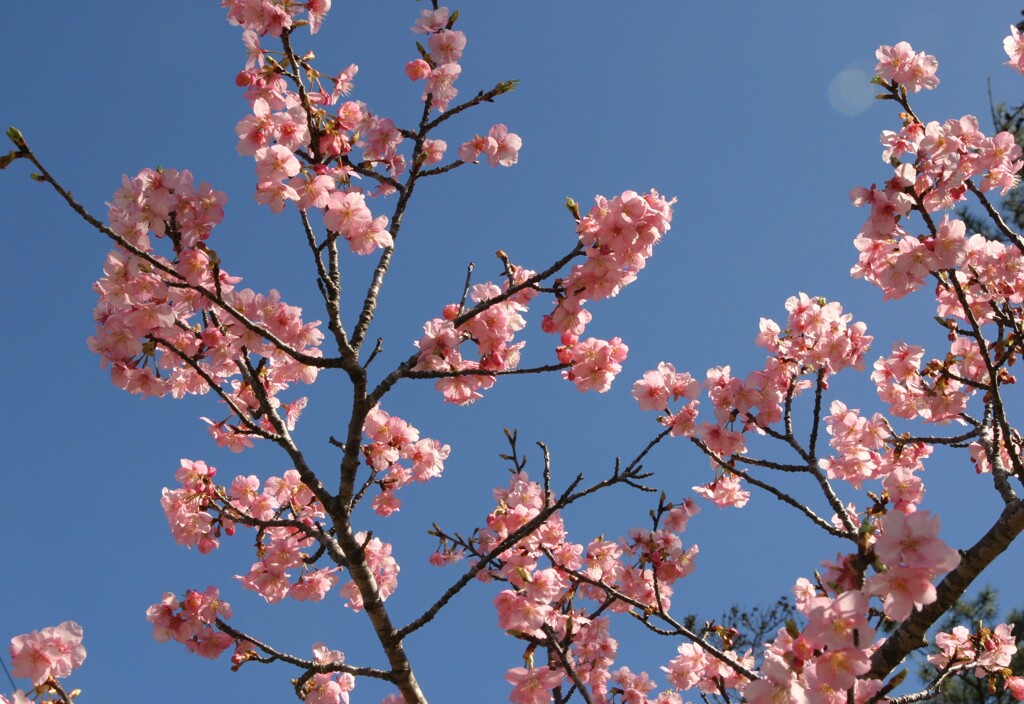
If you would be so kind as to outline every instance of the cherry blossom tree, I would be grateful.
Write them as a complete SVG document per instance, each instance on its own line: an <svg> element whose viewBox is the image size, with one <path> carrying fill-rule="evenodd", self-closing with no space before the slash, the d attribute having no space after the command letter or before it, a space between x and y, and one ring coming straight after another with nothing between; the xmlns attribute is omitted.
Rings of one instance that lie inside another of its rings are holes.
<svg viewBox="0 0 1024 704"><path fill-rule="evenodd" d="M872 357L870 329L835 301L797 292L786 301L784 322L762 318L753 341L766 352L764 364L743 376L722 365L697 375L664 360L632 383L633 412L651 412L651 439L638 450L585 473L562 473L543 442L528 454L515 431L506 431L509 477L480 508L476 526L447 526L443 509L429 529L437 548L423 558L450 575L445 589L432 595L405 587L387 519L415 500L413 485L441 481L459 438L421 436L417 417L401 418L389 404L399 383L432 383L442 403L467 406L525 374L560 378L582 392L604 393L621 373L630 350L623 338L590 333L598 305L635 281L672 227L676 198L642 189L567 201L563 254L541 264L497 251L498 276L480 278L472 265L433 318L423 321L403 361L385 368L375 324L390 313L382 298L418 188L458 170L514 166L525 140L501 120L479 131L459 121L512 94L517 82L500 77L483 90L460 81L466 41L457 12L436 5L414 17L404 76L423 88L414 118L381 115L357 96L358 66L324 68L309 48L332 8L329 0L226 0L227 20L239 30L246 57L235 80L247 107L236 128L237 152L253 162L256 203L292 221L297 237L280 246L302 246L320 299L314 314L286 302L281 292L247 288L218 248L227 195L185 169L154 167L123 177L103 219L90 213L18 128L6 131L13 146L0 168L25 168L112 245L96 283L95 333L88 342L118 388L144 398L206 396L211 402L202 421L221 453L275 448L283 465L275 473L219 476L213 459L181 459L160 500L174 542L212 557L230 540L253 545L251 561L233 568L240 588L267 603L336 601L368 622L380 658L363 663L346 656L346 636L290 652L261 635L259 623L238 623L219 586L171 586L145 613L155 638L240 669L272 665L286 672L297 699L316 704L347 703L362 680L387 683L389 704L429 700L406 646L470 590L490 590L498 628L521 647L521 656L506 666L507 697L520 704L568 701L671 704L712 696L756 702L911 702L934 698L946 679L965 673L1024 701L1024 679L1008 667L1017 648L1010 625L982 623L924 637L1024 528L1024 447L1007 395L1024 338L1024 241L992 202L1018 185L1022 151L1008 132L986 136L974 116L918 116L915 94L940 88L938 59L903 42L877 49L874 85L895 111L893 129L883 132L881 185L853 188L850 200L867 214L851 255L852 275L879 288L887 301L934 290L936 317L949 346L929 354L912 338ZM843 547L793 586L794 615L758 649L740 648L735 624L685 620L672 598L697 565L698 546L684 538L704 505L739 510L761 492ZM941 518L924 504L924 469L936 446L960 451L961 465L986 476L1004 506L980 541L955 548L940 537ZM59 682L85 661L82 626L70 621L11 639L12 674L28 679L39 700L69 702L78 695ZM297 439L310 385L345 383L333 400L332 462L320 461ZM622 535L580 536L572 531L573 511L614 490L636 505L634 526ZM708 466L690 495L670 496L649 454L668 444ZM676 646L676 656L631 671L617 636L628 623ZM870 366L870 378L889 415L852 409L832 392L836 377ZM1003 241L971 233L953 211L968 201L981 208ZM905 683L904 661L923 647L935 671L931 681ZM1009 66L1024 74L1024 41L1015 26L1004 43ZM529 325L549 334L546 351L524 348ZM415 590L413 617L391 599ZM458 146L440 137L462 130ZM27 701L20 689L4 702Z"/></svg>

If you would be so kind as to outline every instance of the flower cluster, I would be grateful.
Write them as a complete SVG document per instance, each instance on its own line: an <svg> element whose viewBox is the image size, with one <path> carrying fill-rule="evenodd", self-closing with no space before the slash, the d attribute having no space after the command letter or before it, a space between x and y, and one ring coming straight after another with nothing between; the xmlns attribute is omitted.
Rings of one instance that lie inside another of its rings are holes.
<svg viewBox="0 0 1024 704"><path fill-rule="evenodd" d="M722 687L745 691L748 681L733 668L721 660L710 655L704 649L693 643L682 643L677 649L678 655L662 668L669 682L679 690L683 691L695 688L703 692L716 694L720 692ZM727 655L731 661L750 669L755 664L752 655L748 652L741 658L735 652L727 651Z"/></svg>
<svg viewBox="0 0 1024 704"><path fill-rule="evenodd" d="M875 363L872 378L877 386L880 399L888 403L893 415L908 419L918 417L927 422L943 422L958 418L965 409L968 401L976 392L976 388L962 382L961 372L967 365L958 364L955 356L948 357L941 367L935 364L922 372L921 363L924 352L923 348L903 343L896 343L890 356ZM955 345L964 353L964 358L978 360L976 345L970 350L971 342L958 338L961 344Z"/></svg>
<svg viewBox="0 0 1024 704"><path fill-rule="evenodd" d="M464 162L471 163L477 162L482 155L486 155L490 166L510 166L518 161L518 152L522 145L522 140L517 134L509 132L505 124L497 124L491 127L486 137L477 135L471 140L463 144L458 151L459 158Z"/></svg>
<svg viewBox="0 0 1024 704"><path fill-rule="evenodd" d="M326 228L347 241L351 251L363 255L394 244L386 216L374 217L366 205L361 190L350 184L354 172L346 157L356 145L364 147L364 161L383 164L386 172L394 178L405 170L405 158L396 151L403 138L391 120L373 115L362 102L344 101L332 115L328 110L351 92L358 66L351 65L333 77L310 70L311 86L293 90L260 45L260 36L280 34L262 13L274 11L282 15L303 9L301 5L257 0L258 9L250 10L251 2L236 2L229 11L229 19L245 28L243 39L249 59L235 81L243 88L252 112L236 125L238 153L255 159L257 182L255 200L279 214L290 201L301 210L317 209L323 213ZM326 0L309 3L311 28L317 24L331 4ZM393 186L384 183L374 196L394 192Z"/></svg>
<svg viewBox="0 0 1024 704"><path fill-rule="evenodd" d="M939 423L960 418L969 399L980 389L992 389L996 383L1012 383L1012 377L1001 367L1012 365L1017 359L994 348L982 349L977 338L981 329L966 335L964 329L993 323L1016 326L1022 318L1020 289L1024 288L1024 257L1019 249L976 234L969 237L964 223L946 216L932 219L930 213L951 208L964 200L971 189L979 194L999 188L1003 194L1019 182L1019 173L1024 166L1021 149L1007 131L989 139L978 129L978 120L969 115L953 121L921 123L911 112L904 112L902 130L882 132L883 159L895 168L894 176L881 188L856 188L850 193L855 205L870 207L870 216L854 242L861 255L851 273L881 287L885 298L899 298L922 287L929 278L936 280L937 313L949 331L949 353L924 364L922 348L898 342L889 358L877 361L872 377L893 415ZM914 238L900 222L915 209L925 215L931 232ZM1010 51L1014 35L1006 39Z"/></svg>
<svg viewBox="0 0 1024 704"><path fill-rule="evenodd" d="M939 65L934 56L915 52L908 42L900 42L894 46L880 46L876 52L877 63L875 71L879 78L901 84L910 92L917 92L922 89L933 89L939 84L939 80L935 74Z"/></svg>
<svg viewBox="0 0 1024 704"><path fill-rule="evenodd" d="M578 221L577 231L586 259L585 263L574 266L569 275L558 283L558 293L554 310L543 318L542 329L560 336L560 345L556 350L560 362L571 366L562 376L574 382L581 391L592 389L603 392L608 390L628 352L628 348L618 337L608 341L592 338L580 339L592 316L583 306L587 302L612 297L634 280L652 253L653 247L670 228L674 199L668 202L653 190L642 195L630 190L610 199L598 195L589 213Z"/></svg>
<svg viewBox="0 0 1024 704"><path fill-rule="evenodd" d="M211 585L203 592L188 590L181 601L172 593L165 593L161 602L147 608L147 620L153 624L155 641L162 642L172 640L184 644L189 651L206 658L215 659L236 643L231 637L215 628L217 619L230 619L233 611L228 603L220 600L219 590Z"/></svg>
<svg viewBox="0 0 1024 704"><path fill-rule="evenodd" d="M1017 651L1014 637L1012 633L1013 625L1000 624L993 629L980 625L973 633L963 626L955 626L950 633L942 632L936 634L935 641L938 651L928 657L929 663L941 670L954 668L961 669L974 668L974 676L984 678L990 675L1001 674L1010 665L1011 659Z"/></svg>
<svg viewBox="0 0 1024 704"><path fill-rule="evenodd" d="M309 704L348 704L350 700L349 694L355 687L355 677L348 673L318 672L305 682L302 689L303 701ZM323 643L317 643L313 645L314 661L317 665L324 666L339 665L344 662L344 654L340 651L328 649Z"/></svg>
<svg viewBox="0 0 1024 704"><path fill-rule="evenodd" d="M270 604L289 596L299 601L321 601L337 580L334 574L338 568L312 569L310 556L305 551L317 545L314 538L297 527L287 526L261 526L259 552L263 558L251 566L249 573L239 578L243 587L257 592ZM324 508L300 478L297 470L288 470L280 477L271 477L260 492L258 479L253 476L237 476L230 487L231 507L247 518L266 521L284 516L301 525L310 526L325 516ZM292 568L300 571L299 578L292 583Z"/></svg>
<svg viewBox="0 0 1024 704"><path fill-rule="evenodd" d="M485 373L515 369L518 365L525 342L513 342L515 334L526 326L523 316L537 291L527 285L509 295L509 290L535 275L534 271L512 266L511 276L500 287L490 282L472 286L469 299L476 304L468 314L457 304L450 304L443 309L441 318L435 318L424 325L425 334L416 344L419 349L418 361L413 370L456 374L439 379L436 386L447 402L465 405L482 397L481 391L491 387L496 377ZM464 358L462 345L465 341L476 344L478 360ZM464 373L479 370L480 374Z"/></svg>
<svg viewBox="0 0 1024 704"><path fill-rule="evenodd" d="M700 384L687 373L676 372L674 365L662 362L657 369L646 372L634 385L632 393L641 410L656 410L664 413L657 421L669 429L670 435L697 438L711 455L717 478L710 483L693 489L719 506L744 507L749 497L736 474L720 472L724 459L742 454L747 450L745 434L749 431L764 433L768 427L782 420L784 402L813 383L805 376L819 376L823 385L830 375L848 368L862 369L864 356L873 338L867 335L865 323L852 321L852 315L844 313L840 304L801 293L785 301L788 314L786 329L769 319L762 318L756 342L771 353L762 369L752 372L744 379L733 377L729 366L708 369L704 385L715 419L697 425ZM671 410L668 403L683 399L679 410Z"/></svg>
<svg viewBox="0 0 1024 704"><path fill-rule="evenodd" d="M960 561L960 555L938 537L940 519L926 510L907 514L897 510L886 514L880 522L881 533L874 546L874 553L887 569L877 573L867 580L864 586L865 593L884 599L883 612L891 619L902 622L915 610L935 601L936 593L931 579L956 567Z"/></svg>
<svg viewBox="0 0 1024 704"><path fill-rule="evenodd" d="M833 695L853 691L857 702L868 701L882 685L882 681L862 678L870 668L870 658L880 643L872 643L876 633L867 620L873 612L872 597L883 599L883 613L892 620L901 621L937 598L931 579L959 564L959 554L937 537L939 526L938 519L923 511L908 515L896 510L883 516L877 523L874 543L868 557L880 570L864 580L865 560L856 561L852 555L841 556L836 564L824 564L828 568L818 581L817 587L806 579L799 580L794 588L797 609L807 621L801 630L792 622L780 631L765 653L760 680L747 685L744 694L748 702L797 701L833 701Z"/></svg>
<svg viewBox="0 0 1024 704"><path fill-rule="evenodd" d="M828 569L816 586L806 579L799 580L794 588L797 609L806 618L806 625L799 630L793 622L782 629L767 649L761 669L761 679L748 685L744 692L747 701L756 704L778 701L835 701L834 695L852 691L856 702L869 701L882 685L881 681L862 677L870 670L870 658L880 643L872 643L876 633L867 620L872 612L871 597L882 598L885 617L900 622L937 598L931 579L959 564L959 554L938 538L939 520L926 511L908 514L892 510L878 521L870 556L879 571L864 580L863 560L858 568L849 556L841 556L837 564L825 564Z"/></svg>
<svg viewBox="0 0 1024 704"><path fill-rule="evenodd" d="M240 580L243 587L257 592L270 604L288 597L302 601L321 601L337 582L337 568L314 568L312 557L305 551L316 544L311 527L325 517L324 509L294 469L284 472L282 476L269 478L262 487L257 476L237 476L227 488L214 484L216 469L201 461L182 459L176 477L182 486L178 489L164 489L161 501L172 535L177 543L188 547L197 546L200 552L207 553L217 548L222 534L233 535L238 524L259 528L258 554L260 558ZM298 569L300 575L295 579L292 570Z"/></svg>
<svg viewBox="0 0 1024 704"><path fill-rule="evenodd" d="M684 547L679 534L685 530L688 520L700 511L690 499L679 505L664 504L658 512L653 529L634 528L618 542L598 538L585 544L570 541L559 513L549 509L542 487L523 472L515 473L507 487L494 490L497 506L488 517L486 527L476 532L473 539L459 544L479 558L490 553L531 522L543 521L523 538L502 551L479 575L509 585L494 598L499 627L515 637L535 642L550 639L571 644L573 674L602 702L615 687L639 696L655 688L646 673L633 674L627 667L612 671L618 643L608 634L609 616L593 617L588 602L596 603L605 613L624 613L639 607L653 613L670 609L673 585L694 571L698 546ZM549 701L550 690L566 680L564 668L546 667L509 669L505 678L514 685L511 701ZM680 701L671 697L656 700L667 703ZM447 545L442 555L455 555ZM437 559L434 564L446 564L451 559Z"/></svg>
<svg viewBox="0 0 1024 704"><path fill-rule="evenodd" d="M362 448L363 456L374 475L380 477L377 482L382 491L374 499L372 505L377 515L388 516L400 509L401 501L396 497L396 492L414 481L424 482L440 476L444 468L444 462L450 454L450 446L428 438L420 439L418 430L400 418L388 414L377 406L368 413L362 431L369 441Z"/></svg>
<svg viewBox="0 0 1024 704"><path fill-rule="evenodd" d="M466 37L463 32L452 29L455 18L445 6L432 10L423 10L412 28L412 32L427 36L428 49L422 58L407 64L406 71L411 80L426 80L422 99L441 114L448 109L450 101L459 93L454 84L461 72L460 60L466 44Z"/></svg>
<svg viewBox="0 0 1024 704"><path fill-rule="evenodd" d="M198 546L202 553L218 548L220 534L233 535L238 524L258 529L257 556L248 573L236 577L244 588L257 592L268 603L277 603L288 597L301 601L322 601L337 583L339 567L317 568L312 548L323 546L324 533L319 523L327 516L321 503L302 481L298 470L289 470L262 483L256 476L237 476L227 488L214 484L215 469L200 461L183 460L175 477L183 484L179 490L164 489L162 502L172 534L179 545ZM172 638L206 657L217 657L232 641L211 628L217 616L230 617L230 608L217 599L217 590L211 586L204 594L189 592L180 604L170 593L148 613L157 641ZM395 448L367 450L375 457L387 457L395 449L394 459L387 466L396 476L403 473L398 459L412 459L413 467L404 472L423 481L438 474L449 449L430 440L415 440L416 431L401 420L388 418L383 425L404 432L404 440ZM361 532L355 536L361 547L368 567L374 575L380 597L386 600L397 587L398 564L391 555L391 544ZM355 612L363 609L362 597L354 581L347 581L337 592ZM372 436L383 445L382 429L374 429ZM387 415L377 409L372 416L378 422ZM323 684L332 692L334 685Z"/></svg>
<svg viewBox="0 0 1024 704"><path fill-rule="evenodd" d="M871 206L869 218L855 242L862 255L852 275L865 278L883 289L886 298L898 298L923 285L925 278L943 270L957 270L957 276L966 276L965 257L969 247L981 247L983 242L965 242L964 224L946 219L927 236L913 238L900 225L900 220L913 209L928 213L948 209L965 200L967 191L975 186L971 179L980 177L979 189L983 192L998 189L1004 194L1018 183L1022 165L1021 150L1010 133L1004 131L990 139L980 131L977 118L969 115L942 123L922 123L910 112L903 112L903 126L898 132L884 131L880 139L885 147L881 158L894 167L894 176L882 187L854 188L850 197L856 207ZM881 80L889 79L915 90L934 87L934 59L914 52L908 45L902 43L894 47L880 47L877 71Z"/></svg>
<svg viewBox="0 0 1024 704"><path fill-rule="evenodd" d="M66 621L56 626L17 636L11 639L9 650L11 658L11 674L16 677L29 679L34 686L42 685L52 678L67 678L74 669L81 666L86 656L86 650L82 644L83 630L80 625L72 621ZM20 693L16 693L13 700L17 702ZM0 697L2 701L7 702L6 698Z"/></svg>
<svg viewBox="0 0 1024 704"><path fill-rule="evenodd" d="M316 545L314 538L297 528L288 526L262 527L258 553L261 559L254 563L246 575L237 577L244 588L257 592L269 603L276 603L288 597L301 601L321 601L337 581L337 567L314 569L312 557L307 551ZM271 477L264 492L256 496L249 510L255 517L258 511L263 513L262 520L270 520L286 511L291 512L294 520L302 524L311 524L315 519L324 517L323 509L305 486L299 481L297 472L290 470L279 480ZM253 493L253 477L237 477L232 486L232 494L242 494L244 498L234 500L240 503ZM300 570L296 580L291 570Z"/></svg>
<svg viewBox="0 0 1024 704"><path fill-rule="evenodd" d="M323 213L325 226L348 242L351 251L364 255L393 243L385 216L374 218L362 198L362 191L349 185L354 171L345 159L355 146L363 145L366 161L381 162L392 177L405 170L404 157L398 154L397 148L403 138L390 119L375 117L362 103L351 101L343 102L332 115L326 111L352 90L358 67L353 64L334 77L317 76L317 90L307 90L304 97L290 88L287 81L270 67L262 64L258 37L251 29L242 36L253 57L236 81L245 88L252 113L236 125L238 154L255 158L257 180L255 200L279 214L292 201L300 210L317 209ZM392 192L394 188L386 187L379 194Z"/></svg>
<svg viewBox="0 0 1024 704"><path fill-rule="evenodd" d="M781 630L766 651L761 669L762 678L748 685L744 693L748 702L763 704L776 701L807 702L838 702L837 696L852 692L858 704L869 701L882 685L881 681L862 677L868 670L874 632L866 618L868 597L858 590L821 594L807 579L800 579L794 588L797 608L808 621L802 632L794 623Z"/></svg>
<svg viewBox="0 0 1024 704"><path fill-rule="evenodd" d="M928 656L929 662L941 672L972 670L975 677L987 680L989 691L996 691L999 680L1013 698L1019 701L1024 700L1024 677L1012 675L1009 668L1012 658L1017 651L1012 625L1000 624L992 629L980 623L973 633L963 626L955 626L950 633L942 632L936 634L935 641L938 651Z"/></svg>
<svg viewBox="0 0 1024 704"><path fill-rule="evenodd" d="M195 187L190 172L144 170L134 178L125 178L109 209L110 228L140 253L117 249L108 254L103 275L93 286L99 297L94 313L97 323L96 334L87 343L110 366L113 383L125 390L145 396L204 394L215 384L232 407L226 420L210 423L216 441L239 452L259 430L273 431L264 407L280 408L277 396L295 382L312 383L318 368L297 361L296 357L320 358L320 322L305 323L299 308L284 303L276 290L264 295L234 286L241 280L221 270L217 256L205 243L213 226L221 220L224 195L205 184ZM170 241L174 254L173 261L153 253L150 235ZM293 422L305 400L288 409L289 423ZM258 380L264 399L260 399L252 385Z"/></svg>
<svg viewBox="0 0 1024 704"><path fill-rule="evenodd" d="M919 442L896 442L887 419L876 413L869 419L859 415L858 409L849 409L839 400L831 404L831 415L825 417L826 427L831 437L830 444L837 452L836 456L819 460L819 465L830 479L840 479L859 490L864 480L881 479L886 492L885 496L897 511L913 513L923 498L925 485L916 473L924 468L922 460L932 454L932 446Z"/></svg>
<svg viewBox="0 0 1024 704"><path fill-rule="evenodd" d="M331 6L331 0L307 0L303 2L284 2L280 0L224 0L221 5L228 8L227 19L233 25L240 25L259 35L280 36L282 32L293 27L296 17L307 11L306 21L312 34L317 32Z"/></svg>

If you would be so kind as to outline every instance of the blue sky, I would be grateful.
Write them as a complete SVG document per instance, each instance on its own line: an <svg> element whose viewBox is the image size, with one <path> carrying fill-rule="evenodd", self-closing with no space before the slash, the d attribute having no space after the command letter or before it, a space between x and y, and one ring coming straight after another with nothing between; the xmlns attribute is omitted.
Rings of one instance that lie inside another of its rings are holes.
<svg viewBox="0 0 1024 704"><path fill-rule="evenodd" d="M610 393L582 395L556 378L506 379L470 408L445 407L429 382L402 382L384 407L454 448L442 481L408 490L402 512L386 523L365 519L395 550L403 569L391 604L400 623L418 614L458 573L426 567L431 520L460 532L478 526L491 507L490 489L506 480L502 428L516 426L536 468L535 440L551 445L556 485L582 472L594 480L609 472L616 456L630 458L658 431L651 414L640 414L628 393L633 380L663 359L702 377L708 367L726 363L743 376L764 358L753 342L760 316L784 319L783 301L800 291L841 301L875 336L873 360L899 338L927 346L941 340L925 295L882 306L880 292L847 276L856 256L851 242L866 214L849 206L849 189L886 179L877 134L899 125L892 104L860 100L855 77L873 69L875 47L904 40L939 58L940 89L914 98L915 110L926 121L976 114L989 132L987 79L997 100L1020 101L1020 79L1004 66L1001 42L1021 8L1010 2L913 1L902 3L701 3L472 3L460 9L468 43L458 84L464 97L513 77L522 81L516 91L452 121L442 136L453 146L501 121L524 139L520 162L512 169L465 168L417 188L372 335L386 339L376 370L381 375L409 354L424 322L460 295L466 264L475 261L480 282L500 273L493 252L500 247L521 264L538 269L572 247L573 227L562 205L567 195L588 206L594 195L652 188L679 199L672 229L634 286L594 308L593 335L620 335L632 350L624 372ZM382 664L363 618L351 616L336 597L314 606L291 603L271 607L233 583L254 560L248 535L209 557L174 546L159 506L160 489L171 484L179 458L205 459L229 479L239 473L278 474L290 465L269 449L234 455L213 445L198 417L219 411L211 398L141 401L114 388L84 344L93 331L91 286L110 246L16 164L1 175L5 346L0 346L8 396L3 490L6 579L0 580L0 638L74 619L84 626L89 657L68 684L85 689L85 701L281 700L289 696L289 668L248 666L238 673L152 640L143 612L164 593L217 584L235 608L236 624L304 657L317 639L344 651L355 665ZM54 174L99 216L124 174L159 165L189 170L229 194L226 220L214 233L225 267L256 290L275 288L314 318L318 298L294 216L275 216L253 203L253 162L234 153L234 126L248 110L232 79L245 62L241 39L215 3L130 3L96 0L80 4L3 3L0 12L9 63L0 123L18 126ZM676 609L712 619L733 604L766 604L842 547L812 532L770 497L756 495L744 511L705 508L684 538L701 546L697 571L677 589ZM327 72L359 64L355 98L404 125L419 115L419 87L403 77L402 66L416 55L410 27L422 3L337 3L319 36L298 38ZM492 606L495 587L480 584L407 644L419 677L432 701L505 700L503 671L519 664L520 645L499 634ZM962 457L937 454L926 473L926 508L942 513L945 538L957 547L972 544L992 519L999 500ZM568 512L568 529L580 541L645 524L648 499L620 491ZM335 462L325 438L337 432L344 382L322 377L296 436L323 467ZM672 499L711 477L706 462L681 441L660 447L647 461ZM623 623L621 665L654 671L673 654L676 643L652 641ZM832 396L864 410L881 410L865 373L837 377ZM1005 607L1013 606L1022 549L1017 544L982 581L1004 586ZM524 363L552 362L550 339L531 333ZM367 263L348 261L348 291L364 291ZM361 682L353 701L377 702L388 691Z"/></svg>

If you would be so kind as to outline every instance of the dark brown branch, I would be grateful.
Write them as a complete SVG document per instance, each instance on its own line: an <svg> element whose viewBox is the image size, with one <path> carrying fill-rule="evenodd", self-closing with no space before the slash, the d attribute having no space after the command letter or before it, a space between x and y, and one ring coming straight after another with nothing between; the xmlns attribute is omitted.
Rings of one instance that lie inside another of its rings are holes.
<svg viewBox="0 0 1024 704"><path fill-rule="evenodd" d="M374 668L353 666L345 663L319 663L282 652L235 628L218 618L215 623L218 629L238 641L247 641L271 657L266 662L279 661L286 662L316 673L326 673L341 672L357 676L364 676L394 682L394 677L393 673Z"/></svg>
<svg viewBox="0 0 1024 704"><path fill-rule="evenodd" d="M1007 225L1001 215L992 205L984 193L979 190L972 180L967 179L965 183L967 187L978 199L1000 232L1016 246L1018 250L1024 253L1024 238Z"/></svg>

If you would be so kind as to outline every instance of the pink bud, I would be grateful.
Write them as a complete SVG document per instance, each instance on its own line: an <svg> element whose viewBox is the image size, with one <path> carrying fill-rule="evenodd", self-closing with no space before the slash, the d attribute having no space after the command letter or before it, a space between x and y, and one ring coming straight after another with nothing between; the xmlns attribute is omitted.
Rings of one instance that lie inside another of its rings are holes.
<svg viewBox="0 0 1024 704"><path fill-rule="evenodd" d="M409 79L414 81L426 79L430 75L431 71L430 65L423 59L418 59L413 61L408 62L405 67L405 72Z"/></svg>

